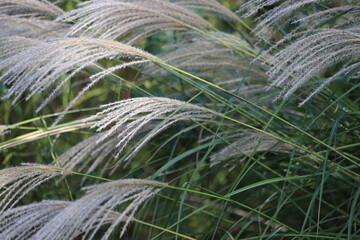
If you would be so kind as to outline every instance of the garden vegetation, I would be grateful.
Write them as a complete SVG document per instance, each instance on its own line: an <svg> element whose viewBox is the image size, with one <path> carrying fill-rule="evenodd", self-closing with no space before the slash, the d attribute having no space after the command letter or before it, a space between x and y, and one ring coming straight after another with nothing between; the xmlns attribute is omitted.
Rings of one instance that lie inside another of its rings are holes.
<svg viewBox="0 0 360 240"><path fill-rule="evenodd" d="M360 60L360 2L356 0L221 0L0 0L0 235L1 240L111 239L360 239Z"/></svg>

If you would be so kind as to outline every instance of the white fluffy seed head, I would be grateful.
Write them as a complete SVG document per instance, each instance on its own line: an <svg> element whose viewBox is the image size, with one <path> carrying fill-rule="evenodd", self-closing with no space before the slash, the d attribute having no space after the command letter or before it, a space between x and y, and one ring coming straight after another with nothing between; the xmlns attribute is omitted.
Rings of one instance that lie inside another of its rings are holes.
<svg viewBox="0 0 360 240"><path fill-rule="evenodd" d="M22 166L18 167L7 168L0 171L0 197L2 198L0 204L0 215L7 209L11 208L28 192L45 181L46 181L57 176L64 176L71 173L64 169L52 166L36 164L27 163L23 163Z"/></svg>
<svg viewBox="0 0 360 240"><path fill-rule="evenodd" d="M146 52L134 47L114 41L88 38L61 38L37 40L18 37L12 38L0 38L0 70L5 70L0 79L0 81L10 86L8 91L4 98L14 97L13 103L17 101L25 91L29 92L26 99L28 99L35 94L40 93L49 88L53 90L44 101L37 111L46 105L58 92L64 84L81 70L86 67L91 66L101 59L124 58L131 58L133 61L123 63L102 72L92 77L90 82L69 105L67 109L85 92L98 81L105 76L115 70L129 66L144 63L148 61L159 61L156 57ZM59 78L64 74L68 74L63 80Z"/></svg>
<svg viewBox="0 0 360 240"><path fill-rule="evenodd" d="M0 239L8 240L15 240L32 239L32 236L40 229L49 221L55 217L61 211L71 203L67 201L41 201L43 202L30 204L10 209L4 212L0 215L0 219L3 219L0 223Z"/></svg>
<svg viewBox="0 0 360 240"><path fill-rule="evenodd" d="M167 184L154 181L139 179L124 179L83 188L87 192L84 196L67 206L63 210L36 232L34 239L40 240L44 239L49 240L72 239L76 238L79 234L83 235L85 239L93 239L95 234L103 224L111 224L103 235L101 239L108 239L115 228L119 223L123 223L121 230L120 237L122 236L133 217L136 211L145 200L151 197L159 191L163 187ZM113 208L123 207L123 210L118 214L114 214Z"/></svg>
<svg viewBox="0 0 360 240"><path fill-rule="evenodd" d="M59 23L52 21L43 19L31 18L26 18L15 16L4 15L0 15L0 37L12 37L19 36L17 37L40 38L38 39L45 38L54 38L62 36L66 32L68 31L69 26L65 24Z"/></svg>
<svg viewBox="0 0 360 240"><path fill-rule="evenodd" d="M75 22L68 34L70 36L82 32L86 35L109 39L124 38L122 41L133 42L157 32L168 30L187 30L193 28L198 28L202 29L211 27L209 23L199 16L185 8L167 1L153 0L131 0L127 1L113 0L92 0L82 4L82 7L71 11L59 17L57 20L65 22Z"/></svg>
<svg viewBox="0 0 360 240"><path fill-rule="evenodd" d="M37 240L74 239L81 234L86 239L93 239L100 227L104 226L108 226L107 231L103 234L102 239L108 239L115 228L122 223L120 237L123 235L127 227L132 220L136 211L144 201L153 196L168 184L155 181L140 179L124 179L115 181L91 186L84 188L85 195L77 200L73 201L44 201L15 208L10 209L0 214L0 238L5 240L10 239L14 240L31 239ZM114 211L115 207L117 211L121 206L122 212Z"/></svg>
<svg viewBox="0 0 360 240"><path fill-rule="evenodd" d="M337 77L341 74L344 74L357 69L357 63L360 58L360 34L344 30L332 29L313 30L298 39L293 43L268 60L268 63L272 66L267 73L271 80L273 81L272 86L280 86L284 89L279 97L287 98L295 91L312 78L318 76L329 67L339 62L347 61L335 76ZM316 87L314 91L309 95L312 96L317 93L333 80L333 77L327 79L324 83ZM310 99L307 97L302 103L303 104Z"/></svg>
<svg viewBox="0 0 360 240"><path fill-rule="evenodd" d="M359 22L360 8L355 1L347 1L347 5L338 6L335 2L344 2L340 0L329 1L311 0L287 0L283 1L275 0L251 0L242 5L238 12L243 12L243 17L248 17L256 14L262 9L266 7L272 8L259 15L260 20L254 31L261 33L273 28L275 25L281 28L284 23L292 23L298 25L293 31L280 40L269 50L265 52L266 54L283 44L291 41L291 43L278 53L271 57L267 57L267 62L273 67L266 73L273 82L272 87L282 87L283 91L279 94L277 98L287 98L298 89L311 79L321 76L329 67L342 61L343 67L335 73L335 77L340 77L350 73L356 75L358 71L356 66L360 56L359 39ZM299 104L305 104L309 99L320 91L336 78L332 77L327 79L322 83L315 87L313 91ZM303 11L296 11L308 6L314 6L309 14L304 17ZM317 2L329 7L316 8ZM329 21L334 22L332 29L327 25ZM341 20L337 21L338 16L342 16Z"/></svg>
<svg viewBox="0 0 360 240"><path fill-rule="evenodd" d="M49 1L45 0L0 0L0 14L15 15L25 16L48 17L55 17L60 15L64 13L64 11Z"/></svg>
<svg viewBox="0 0 360 240"><path fill-rule="evenodd" d="M119 156L130 141L138 134L148 130L148 134L137 143L135 148L121 160L126 161L139 151L141 147L157 134L179 121L187 121L191 120L206 121L214 117L216 113L209 109L201 107L188 103L168 98L154 97L142 97L140 98L134 98L108 104L102 106L104 110L88 118L84 121L92 121L96 120L92 128L96 128L101 134L96 137L96 145L105 146L106 141L116 142L112 149L106 149L107 153L114 149L116 153L115 157ZM121 161L118 161L112 170L114 171ZM64 158L69 160L71 153ZM91 144L88 148L90 152ZM100 162L95 163L99 164Z"/></svg>

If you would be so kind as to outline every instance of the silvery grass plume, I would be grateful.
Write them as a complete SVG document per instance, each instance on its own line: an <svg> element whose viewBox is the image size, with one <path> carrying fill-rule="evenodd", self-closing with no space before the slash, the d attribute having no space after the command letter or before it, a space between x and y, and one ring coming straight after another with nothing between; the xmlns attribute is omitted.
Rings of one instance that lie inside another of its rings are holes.
<svg viewBox="0 0 360 240"><path fill-rule="evenodd" d="M117 143L114 147L119 155L133 137L155 121L158 123L149 133L138 142L135 148L124 156L122 160L125 161L129 160L133 155L139 151L141 147L149 141L153 137L165 129L179 121L184 121L191 120L202 121L209 120L217 114L209 109L201 107L188 103L168 98L154 97L141 97L139 98L134 98L108 104L102 106L104 110L89 118L85 121L97 120L91 128L96 128L99 132L109 128L96 142L99 144L103 141L106 141L115 134L117 137ZM120 160L115 166L113 170L114 171L120 162Z"/></svg>
<svg viewBox="0 0 360 240"><path fill-rule="evenodd" d="M162 0L130 0L126 1L116 0L92 0L80 5L81 7L64 14L56 19L57 21L70 22L75 22L67 36L77 35L81 30L85 35L109 39L114 39L124 37L123 41L134 42L140 39L161 31L170 30L186 30L194 28L205 29L209 28L211 25L201 17L190 11L178 5Z"/></svg>
<svg viewBox="0 0 360 240"><path fill-rule="evenodd" d="M239 51L246 49L251 49L251 47L248 43L237 36L219 32L210 31L208 37L195 32L187 32L182 35L181 34L182 40L174 44L167 46L173 48L172 50L159 55L162 60L167 63L178 68L191 72L196 72L200 76L214 80L218 79L227 80L237 78L242 75L245 75L255 81L263 81L267 78L264 69L266 66L260 66L257 62L251 63L252 58ZM150 64L145 66L143 71L144 75L154 76L156 77L169 74L164 70L159 68L154 64Z"/></svg>
<svg viewBox="0 0 360 240"><path fill-rule="evenodd" d="M93 239L99 228L105 224L111 224L103 235L101 239L108 239L116 227L122 222L124 223L121 229L120 238L124 233L136 211L143 202L157 193L160 189L168 184L154 181L139 179L124 179L111 182L104 183L83 188L87 192L84 196L66 206L54 217L45 224L35 233L31 239L42 240L51 240L74 239L81 234L83 239ZM120 214L115 216L113 208L127 205Z"/></svg>
<svg viewBox="0 0 360 240"><path fill-rule="evenodd" d="M49 1L45 0L0 0L0 14L15 15L30 17L49 17L53 18L60 15L64 13L64 11Z"/></svg>
<svg viewBox="0 0 360 240"><path fill-rule="evenodd" d="M26 101L35 94L43 92L46 89L53 88L52 92L37 109L38 112L53 98L66 82L87 66L93 66L98 60L106 58L108 59L121 58L131 59L132 61L122 63L93 75L90 79L90 83L84 87L70 103L65 111L69 109L77 99L102 78L116 70L129 66L157 60L157 58L152 55L134 47L113 41L88 38L63 38L35 40L24 38L0 38L0 51L3 57L0 61L0 70L5 70L0 78L0 82L11 86L4 98L14 97L13 103L17 101L25 91L29 90ZM67 76L60 79L63 74L67 74Z"/></svg>
<svg viewBox="0 0 360 240"><path fill-rule="evenodd" d="M14 36L15 37L8 38L4 37L0 37L0 62L4 61L5 59L10 58L14 55L18 54L23 51L24 51L29 48L33 47L41 43L38 40L29 38L18 37ZM6 38L7 40L6 44L2 45L4 42Z"/></svg>
<svg viewBox="0 0 360 240"><path fill-rule="evenodd" d="M237 161L234 163L239 163L245 159L246 157L255 152L262 152L266 151L288 153L294 149L291 145L281 142L278 140L266 135L262 135L257 132L253 131L242 131L244 132L235 135L231 135L225 138L230 141L235 138L238 139L222 149L216 153L211 155L210 160L212 166L216 165L227 159L234 159Z"/></svg>
<svg viewBox="0 0 360 240"><path fill-rule="evenodd" d="M22 166L16 167L7 168L0 171L0 195L1 199L0 206L0 215L7 209L11 208L25 195L31 190L42 183L48 180L57 176L66 175L71 173L64 169L52 166L42 165L39 164L23 163Z"/></svg>
<svg viewBox="0 0 360 240"><path fill-rule="evenodd" d="M314 29L321 26L325 25L327 22L334 21L334 28L338 28L345 29L354 27L359 25L360 6L352 5L344 5L336 7L332 7L328 9L319 11L306 16L292 22L295 24L299 24L303 28L307 27L307 29ZM335 21L338 18L339 21Z"/></svg>
<svg viewBox="0 0 360 240"><path fill-rule="evenodd" d="M97 167L101 166L99 176L103 176L104 171L109 168L111 161L116 155L116 151L114 151L114 147L118 141L115 134L109 136L101 142L97 142L107 133L105 132L100 132L86 139L72 147L64 153L60 155L57 161L62 168L69 170L74 170L82 172L86 169L86 173L88 174L97 169Z"/></svg>
<svg viewBox="0 0 360 240"><path fill-rule="evenodd" d="M42 227L57 215L61 211L71 203L67 201L57 201L43 201L39 203L30 204L10 209L4 212L0 215L0 219L3 219L0 223L0 239L5 240L17 240L32 239L32 236Z"/></svg>
<svg viewBox="0 0 360 240"><path fill-rule="evenodd" d="M65 34L68 30L69 26L65 24L59 23L52 21L40 19L30 18L23 18L15 16L4 15L0 15L0 37L5 37L16 36L32 38L52 38L59 37Z"/></svg>
<svg viewBox="0 0 360 240"><path fill-rule="evenodd" d="M69 25L59 23L52 21L53 18L64 13L64 11L48 1L38 0L20 0L18 1L0 0L0 37L9 36L18 36L36 38L59 37L67 32Z"/></svg>
<svg viewBox="0 0 360 240"><path fill-rule="evenodd" d="M73 202L68 201L52 200L46 200L39 203L30 204L10 209L4 212L0 217L0 218L4 219L0 224L0 239L5 240L17 240L30 239L37 240L34 236L41 228L51 220L57 217L58 214L67 207L69 207ZM97 221L99 222L101 221L103 225L111 224L113 222L117 220L121 213L113 211L111 211L104 219L101 215ZM84 229L85 231L90 229ZM127 219L125 217L124 221Z"/></svg>
<svg viewBox="0 0 360 240"><path fill-rule="evenodd" d="M352 3L357 1L331 0L287 0L283 1L279 0L250 0L243 4L238 11L242 16L244 18L257 14L265 8L271 7L271 9L267 9L264 14L261 14L258 18L259 22L256 27L253 31L260 33L265 31L269 28L271 28L275 25L280 25L285 19L285 23L303 23L302 27L306 26L307 20L306 22L307 17L304 18L303 11L297 11L301 8L312 6L317 3L326 4L333 4L339 2ZM332 10L327 9L318 11L312 13L308 16L308 20L313 19L313 20L317 19L315 23L320 24L324 23L333 17L343 13L344 11L348 11L352 6L347 5L347 6L338 7ZM296 19L295 15L301 15L297 18L303 18L302 20ZM327 15L328 19L322 18ZM290 14L293 17L289 18Z"/></svg>
<svg viewBox="0 0 360 240"><path fill-rule="evenodd" d="M359 63L360 51L360 34L355 32L335 29L320 29L311 31L298 39L293 43L272 57L268 59L268 63L273 65L267 73L271 80L273 80L272 86L281 86L285 88L279 96L287 98L295 91L300 88L303 84L313 78L318 76L329 67L337 63L343 63L342 67L331 77L324 80L322 84L315 89L306 99L302 101L300 105L302 105L332 81L343 76L356 74L359 70L360 62Z"/></svg>
<svg viewBox="0 0 360 240"><path fill-rule="evenodd" d="M118 137L118 133L124 131L127 127L126 123L124 125L118 128L117 131L108 136L101 141L98 140L102 139L107 133L107 131L101 132L94 135L86 139L72 147L64 153L60 155L56 163L58 163L61 167L70 171L75 170L81 172L85 172L89 174L98 168L99 172L98 176L103 176L106 170L110 169L113 162L118 154L115 147L119 141ZM135 137L140 134L145 133L157 126L155 122L152 124L148 124L142 128L137 132ZM82 179L86 181L86 178Z"/></svg>
<svg viewBox="0 0 360 240"><path fill-rule="evenodd" d="M309 30L297 32L298 28L277 43L276 45L266 52L267 53L286 42L294 41L278 53L271 57L268 57L267 62L272 66L267 74L272 82L271 87L283 87L283 91L279 94L277 98L287 98L298 89L306 82L316 77L318 77L330 67L338 63L342 64L341 68L329 78L325 79L322 84L316 87L300 104L300 106L307 102L308 100L320 91L329 83L338 78L350 78L359 72L359 58L360 50L359 45L360 29L358 25L359 19L360 7L356 5L356 1L342 1L338 0L332 1L306 0L297 1L293 0L282 1L276 0L253 0L244 4L240 9L241 12L245 12L244 17L253 15L265 7L273 6L275 7L259 17L262 19L255 29L260 31L269 27L275 24L279 25L282 19L294 11L305 6L312 6L317 3L326 4L332 7L316 11L307 16L301 16L297 19L290 19L295 24L300 24L300 27L309 26ZM323 25L331 20L335 20L334 26L340 29L331 28L315 29L315 28ZM336 23L337 17L343 17L346 15L347 20ZM338 7L335 3L343 2L346 4Z"/></svg>

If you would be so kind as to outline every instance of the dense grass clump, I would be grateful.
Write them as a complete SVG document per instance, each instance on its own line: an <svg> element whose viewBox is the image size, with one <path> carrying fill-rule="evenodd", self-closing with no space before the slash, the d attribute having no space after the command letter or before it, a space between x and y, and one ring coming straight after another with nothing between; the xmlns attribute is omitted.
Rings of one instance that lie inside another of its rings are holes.
<svg viewBox="0 0 360 240"><path fill-rule="evenodd" d="M0 0L0 239L203 239L360 239L360 80L360 1L336 0L251 0L245 1L213 0Z"/></svg>

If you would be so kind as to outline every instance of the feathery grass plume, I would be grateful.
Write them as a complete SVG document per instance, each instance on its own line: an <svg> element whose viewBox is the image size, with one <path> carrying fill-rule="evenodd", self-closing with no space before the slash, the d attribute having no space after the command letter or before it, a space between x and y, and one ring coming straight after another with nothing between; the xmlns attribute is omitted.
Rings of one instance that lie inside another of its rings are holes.
<svg viewBox="0 0 360 240"><path fill-rule="evenodd" d="M14 36L10 37L12 38L0 37L0 62L14 55L18 54L23 51L31 47L33 47L39 44L40 44L39 40ZM6 41L6 43L3 42Z"/></svg>
<svg viewBox="0 0 360 240"><path fill-rule="evenodd" d="M55 22L46 18L53 18L64 13L64 11L49 1L41 0L22 0L16 1L0 0L0 37L13 36L29 37L34 38L57 37L64 35L67 31L69 26L68 25Z"/></svg>
<svg viewBox="0 0 360 240"><path fill-rule="evenodd" d="M31 38L40 38L59 37L65 34L69 27L68 25L47 20L31 18L23 18L15 16L0 15L0 27L1 25L0 33L0 37L4 37L17 36Z"/></svg>
<svg viewBox="0 0 360 240"><path fill-rule="evenodd" d="M67 36L77 34L81 31L88 36L96 36L101 38L114 39L121 37L125 37L124 41L133 42L153 34L160 31L171 30L187 30L193 28L205 29L210 27L210 24L202 18L194 13L182 7L163 0L92 0L80 5L83 7L71 11L57 18L58 21L69 22L75 22Z"/></svg>
<svg viewBox="0 0 360 240"><path fill-rule="evenodd" d="M45 0L0 0L0 14L15 15L35 17L55 17L60 15L64 13L64 11L49 1Z"/></svg>
<svg viewBox="0 0 360 240"><path fill-rule="evenodd" d="M348 31L335 29L320 29L309 32L275 55L267 60L272 66L267 73L271 80L273 80L272 86L283 86L284 89L279 97L287 98L303 84L312 78L318 76L329 67L340 62L345 63L335 75L327 79L300 104L301 105L308 101L310 97L314 95L341 74L349 73L353 71L358 72L358 62L360 58L360 34Z"/></svg>
<svg viewBox="0 0 360 240"><path fill-rule="evenodd" d="M3 219L0 223L0 239L7 240L37 239L33 237L37 232L40 229L51 220L57 217L57 215L67 207L69 207L73 202L68 201L52 200L45 200L39 203L30 204L10 209L4 212L0 217L2 219ZM118 219L121 213L113 211L106 212L107 216L105 217L100 216L95 222L96 223L100 222L104 225L110 224ZM84 229L84 231L91 230L89 229ZM126 219L124 217L124 222Z"/></svg>
<svg viewBox="0 0 360 240"><path fill-rule="evenodd" d="M99 143L116 134L118 141L116 145L118 156L133 137L149 124L155 121L161 120L159 124L148 133L137 145L133 150L124 156L123 161L130 159L135 153L154 136L178 121L193 120L202 121L212 119L216 113L209 109L201 107L188 103L172 99L159 97L139 97L103 105L104 110L89 118L85 121L101 118L91 128L97 128L97 131L101 131L108 127L111 127L96 141ZM115 165L114 171L116 167L120 162ZM122 127L126 124L126 128Z"/></svg>
<svg viewBox="0 0 360 240"><path fill-rule="evenodd" d="M160 188L166 186L167 184L155 181L139 179L125 179L91 186L84 188L86 194L82 197L69 205L47 223L34 235L34 239L40 240L44 239L49 240L74 239L81 233L84 239L93 239L95 234L104 223L108 223L109 217L114 215L112 209L122 206L127 205L119 215L113 220L105 233L103 234L101 239L108 239L116 227L121 222L125 222L121 229L120 238L124 233L136 211L143 202L161 190Z"/></svg>
<svg viewBox="0 0 360 240"><path fill-rule="evenodd" d="M61 167L70 171L75 170L80 172L84 172L84 171L88 174L95 170L99 168L100 172L97 176L103 176L104 172L110 168L110 165L117 155L116 146L119 140L117 137L118 133L123 131L127 128L126 124L117 129L117 131L108 136L103 140L99 141L108 132L101 132L94 135L88 138L77 144L71 148L61 155L59 157L57 162L59 163ZM156 124L148 124L140 129L137 135L146 132L150 130L154 127L156 127Z"/></svg>
<svg viewBox="0 0 360 240"><path fill-rule="evenodd" d="M0 203L0 215L7 209L12 207L25 195L31 190L42 183L48 180L57 176L66 175L71 173L66 170L57 167L38 164L24 163L19 167L13 167L0 170L0 196L2 199Z"/></svg>
<svg viewBox="0 0 360 240"><path fill-rule="evenodd" d="M266 151L288 153L294 149L291 145L281 142L273 138L266 135L262 135L257 132L248 130L250 131L243 131L238 134L233 134L227 137L229 140L234 138L238 139L231 144L225 147L221 150L210 157L211 166L217 165L222 161L231 158L237 158L237 162L241 162L247 156L254 152L262 152Z"/></svg>
<svg viewBox="0 0 360 240"><path fill-rule="evenodd" d="M359 24L360 6L352 5L341 5L343 6L334 7L324 10L315 12L309 15L297 20L293 22L294 24L298 23L304 28L310 29L314 29L323 25L328 22L336 20L337 17L341 16L342 17L337 19L342 21L335 21L334 28L338 28L345 29L352 26L354 24ZM346 20L344 22L344 17Z"/></svg>
<svg viewBox="0 0 360 240"><path fill-rule="evenodd" d="M46 89L55 86L52 93L47 97L37 110L40 111L56 94L60 90L64 83L70 79L85 67L92 65L97 61L105 58L109 59L116 58L131 58L133 61L122 63L94 75L90 78L91 82L81 90L77 96L71 102L66 109L67 111L81 95L102 78L113 71L129 66L143 63L149 61L158 59L152 55L134 47L113 41L88 38L58 38L54 39L32 40L25 38L15 38L2 38L0 41L0 52L4 51L6 54L4 59L0 60L0 70L5 70L0 79L0 81L7 85L11 85L7 93L3 98L9 98L14 96L13 102L16 102L26 90L29 90L26 100L35 94L40 93ZM64 79L58 80L65 73L69 74ZM9 52L14 54L9 56ZM24 48L23 44L27 45Z"/></svg>
<svg viewBox="0 0 360 240"><path fill-rule="evenodd" d="M283 1L277 0L250 0L242 5L238 11L238 12L243 13L242 17L248 17L257 14L265 8L271 8L257 18L260 22L256 26L252 32L264 33L276 27L280 29L287 24L291 24L295 27L290 32L297 32L300 30L311 30L325 26L330 22L338 28L344 29L351 26L358 26L359 20L360 7L356 5L356 1L334 0L287 0ZM338 6L340 2L342 5ZM301 11L300 9L305 9Z"/></svg>
<svg viewBox="0 0 360 240"><path fill-rule="evenodd" d="M268 28L272 27L274 24L279 24L284 18L286 22L293 22L294 15L290 20L286 17L304 6L318 2L338 2L342 0L325 1L321 0L287 0L283 1L277 0L250 0L245 3L239 8L238 12L241 13L243 18L245 18L256 14L262 10L267 7L272 7L259 17L260 21L256 27L253 31L259 33L263 32ZM298 12L301 13L301 11Z"/></svg>
<svg viewBox="0 0 360 240"><path fill-rule="evenodd" d="M99 142L97 141L107 132L102 132L94 135L88 138L77 144L68 150L64 153L60 155L57 161L61 167L70 171L75 169L80 172L87 168L86 173L90 173L94 170L101 164L101 171L105 171L116 153L114 151L114 147L118 141L116 136L110 136L103 141ZM103 176L100 173L99 176Z"/></svg>
<svg viewBox="0 0 360 240"><path fill-rule="evenodd" d="M308 28L309 30L295 33L300 28L298 27L294 30L283 39L277 42L277 44L265 53L267 53L289 40L294 41L288 46L273 56L269 57L267 61L273 67L266 73L273 82L270 86L284 87L282 92L276 98L287 98L295 91L312 78L318 76L330 67L338 63L344 64L333 76L327 79L321 84L304 100L299 104L301 106L333 80L347 74L354 75L359 70L356 63L359 59L360 50L359 45L359 27L353 24L357 22L360 11L360 7L355 5L355 1L347 1L348 4L354 3L354 5L344 5L338 6L333 3L344 2L340 0L330 1L308 0L303 0L299 1L289 0L281 2L278 0L253 0L243 4L239 11L245 12L244 17L250 16L255 14L260 10L266 7L278 5L259 17L262 19L256 28L259 32L275 24L279 24L283 18L294 11L305 6L320 2L323 4L330 4L330 8L317 9L308 16L303 16L299 19L291 19L292 23ZM342 29L329 28L321 29L314 29L325 24L335 19L335 26ZM344 15L349 19L346 21L341 21L337 25L336 18Z"/></svg>
<svg viewBox="0 0 360 240"><path fill-rule="evenodd" d="M64 201L43 201L39 203L30 204L10 209L4 212L0 215L0 219L3 219L0 223L0 239L5 240L15 240L32 239L31 237L43 226L56 216L59 212L69 205L72 202Z"/></svg>

